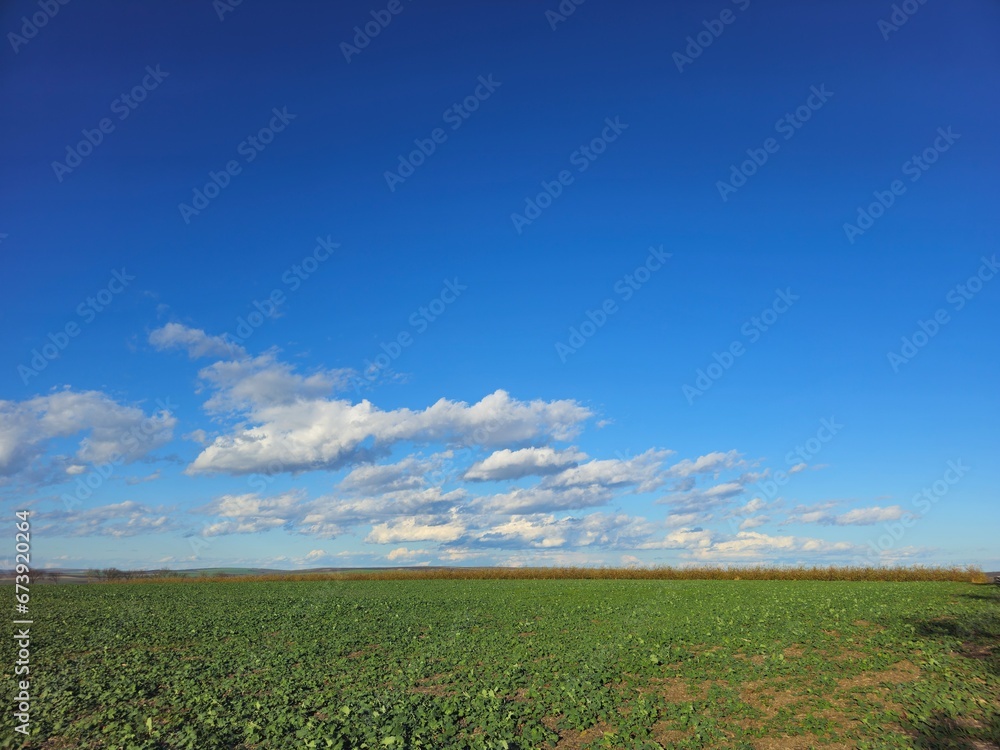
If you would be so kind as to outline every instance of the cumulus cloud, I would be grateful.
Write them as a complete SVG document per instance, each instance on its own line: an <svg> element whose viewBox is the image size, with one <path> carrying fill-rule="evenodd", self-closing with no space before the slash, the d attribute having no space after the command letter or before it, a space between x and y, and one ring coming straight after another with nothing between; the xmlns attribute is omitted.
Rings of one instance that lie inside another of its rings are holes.
<svg viewBox="0 0 1000 750"><path fill-rule="evenodd" d="M256 534L285 526L287 521L281 518L257 517L219 522L206 525L200 534L205 537L246 534Z"/></svg>
<svg viewBox="0 0 1000 750"><path fill-rule="evenodd" d="M857 552L861 547L847 542L832 542L820 539L789 536L775 536L752 531L740 531L735 536L692 551L692 556L696 559L704 561L776 561L790 556L841 555Z"/></svg>
<svg viewBox="0 0 1000 750"><path fill-rule="evenodd" d="M473 501L475 508L483 513L504 514L520 514L579 509L603 505L614 499L614 493L611 488L595 485L579 487L542 487L518 488L508 492L480 497Z"/></svg>
<svg viewBox="0 0 1000 750"><path fill-rule="evenodd" d="M713 518L711 514L695 512L689 513L674 513L667 516L665 523L668 528L674 528L695 526L709 521Z"/></svg>
<svg viewBox="0 0 1000 750"><path fill-rule="evenodd" d="M818 524L830 526L869 525L898 520L908 514L899 504L885 507L877 506L857 508L839 514L833 513L829 510L838 504L834 501L812 506L798 506L789 514L784 523Z"/></svg>
<svg viewBox="0 0 1000 750"><path fill-rule="evenodd" d="M770 505L766 501L759 497L755 497L746 503L736 508L732 511L731 515L749 515L764 509Z"/></svg>
<svg viewBox="0 0 1000 750"><path fill-rule="evenodd" d="M36 512L33 517L39 525L37 530L39 534L47 537L86 536L106 536L121 538L147 534L175 531L179 528L173 519L172 508L153 508L131 500L120 503L73 511Z"/></svg>
<svg viewBox="0 0 1000 750"><path fill-rule="evenodd" d="M727 452L712 452L694 459L683 459L669 468L668 473L672 476L686 478L694 475L710 473L718 473L725 470L744 466L746 463L739 452L734 449Z"/></svg>
<svg viewBox="0 0 1000 750"><path fill-rule="evenodd" d="M379 492L393 492L420 488L426 486L426 474L438 468L444 456L436 456L427 461L416 457L409 457L393 464L364 465L355 468L338 484L338 490L355 493L360 492L374 493Z"/></svg>
<svg viewBox="0 0 1000 750"><path fill-rule="evenodd" d="M197 510L199 514L222 519L206 525L203 536L211 536L238 534L251 534L282 527L292 533L328 538L339 536L349 528L394 519L390 523L401 517L424 514L447 513L465 498L464 490L445 492L435 486L418 490L400 490L372 496L350 496L331 495L309 500L301 489L268 496L252 493L237 495L223 495Z"/></svg>
<svg viewBox="0 0 1000 750"><path fill-rule="evenodd" d="M319 400L337 390L345 388L351 374L351 370L322 370L306 376L297 374L292 366L277 359L272 352L252 358L248 358L237 361L220 361L202 369L198 375L214 389L214 393L205 404L206 411L218 414L278 408L299 403Z"/></svg>
<svg viewBox="0 0 1000 750"><path fill-rule="evenodd" d="M11 477L27 469L43 455L52 440L82 435L72 460L62 470L69 474L80 473L79 466L120 461L126 463L134 462L172 439L176 420L167 408L148 415L140 408L119 403L99 391L75 391L67 389L44 396L39 396L23 401L0 401L0 477Z"/></svg>
<svg viewBox="0 0 1000 750"><path fill-rule="evenodd" d="M550 447L531 447L518 450L503 449L495 452L482 461L478 462L468 469L463 478L470 481L489 481L517 479L532 475L543 476L554 474L576 466L587 458L585 454L574 448L563 450L557 450Z"/></svg>
<svg viewBox="0 0 1000 750"><path fill-rule="evenodd" d="M898 520L907 514L905 510L899 505L884 507L875 506L866 508L858 508L839 515L834 520L835 525L871 525L879 523Z"/></svg>
<svg viewBox="0 0 1000 750"><path fill-rule="evenodd" d="M305 494L301 491L292 491L269 497L262 497L256 493L249 493L237 495L229 494L221 496L199 510L206 515L222 517L224 520L206 525L202 532L204 537L241 534L254 534L289 525L293 519L301 515L305 504Z"/></svg>
<svg viewBox="0 0 1000 750"><path fill-rule="evenodd" d="M433 517L421 516L413 516L374 525L365 540L370 543L381 544L408 542L451 542L460 538L466 531L465 525L456 519L442 521Z"/></svg>
<svg viewBox="0 0 1000 750"><path fill-rule="evenodd" d="M706 488L693 488L661 499L656 502L670 504L679 512L699 512L726 504L731 500L744 492L744 483L738 480L719 483Z"/></svg>
<svg viewBox="0 0 1000 750"><path fill-rule="evenodd" d="M678 529L667 534L664 539L645 542L639 547L645 549L684 549L688 550L705 548L711 545L714 536L711 531L700 528L693 528L689 529Z"/></svg>
<svg viewBox="0 0 1000 750"><path fill-rule="evenodd" d="M663 485L661 466L669 451L650 449L644 453L629 459L617 459L595 460L569 468L543 481L542 486L548 488L599 487L604 488L629 487L640 493L652 491Z"/></svg>
<svg viewBox="0 0 1000 750"><path fill-rule="evenodd" d="M522 548L531 549L595 547L634 549L655 530L655 526L644 519L623 514L606 514L597 512L579 517L558 517L552 514L536 514L515 516L499 520L483 521L458 540L458 544L465 548L494 547L508 549Z"/></svg>
<svg viewBox="0 0 1000 750"><path fill-rule="evenodd" d="M759 527L770 522L770 517L766 516L752 516L743 520L739 525L739 530L743 531Z"/></svg>
<svg viewBox="0 0 1000 750"><path fill-rule="evenodd" d="M399 561L408 561L421 556L425 556L428 554L425 550L411 549L404 546L393 549L387 553L386 557L388 561L394 562Z"/></svg>
<svg viewBox="0 0 1000 750"><path fill-rule="evenodd" d="M329 469L373 461L399 442L464 444L490 447L536 440L568 440L578 433L582 423L592 416L589 410L573 401L518 401L501 389L473 404L442 399L422 410L401 409L381 410L365 399L357 404L328 396L348 379L344 371L331 371L302 376L268 354L256 358L232 362L218 362L202 370L200 376L215 391L204 407L211 413L227 413L238 421L230 433L215 438L187 469L189 474L225 473L234 474L290 472Z"/></svg>
<svg viewBox="0 0 1000 750"><path fill-rule="evenodd" d="M215 357L236 359L246 357L247 353L242 347L227 341L223 337L209 335L203 330L189 327L176 323L169 323L162 327L154 330L149 335L149 343L158 350L181 349L186 351L191 359L206 357Z"/></svg>
<svg viewBox="0 0 1000 750"><path fill-rule="evenodd" d="M545 477L539 484L526 488L516 488L507 492L477 498L474 502L477 510L487 513L502 514L537 513L579 509L604 505L615 498L617 492L637 493L650 491L662 485L661 463L670 452L652 449L640 455L629 459L594 460L566 468L559 472Z"/></svg>

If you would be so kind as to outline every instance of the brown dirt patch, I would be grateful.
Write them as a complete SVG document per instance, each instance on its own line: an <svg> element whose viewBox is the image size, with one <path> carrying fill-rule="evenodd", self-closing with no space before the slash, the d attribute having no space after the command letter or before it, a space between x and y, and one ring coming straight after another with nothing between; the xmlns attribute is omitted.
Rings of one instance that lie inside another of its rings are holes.
<svg viewBox="0 0 1000 750"><path fill-rule="evenodd" d="M904 660L883 671L871 672L864 672L859 675L852 677L843 678L838 681L838 687L845 689L870 688L879 686L885 683L895 684L916 681L920 676L920 669L908 661Z"/></svg>
<svg viewBox="0 0 1000 750"><path fill-rule="evenodd" d="M671 747L672 744L681 742L689 738L691 732L667 728L665 721L657 721L651 729L651 733L652 739L665 747Z"/></svg>
<svg viewBox="0 0 1000 750"><path fill-rule="evenodd" d="M801 696L784 689L781 683L770 681L751 681L743 683L740 687L740 697L741 701L762 712L768 719L774 717L780 709L791 705L800 700Z"/></svg>
<svg viewBox="0 0 1000 750"><path fill-rule="evenodd" d="M785 648L782 653L787 658L798 658L804 655L805 649L799 644L794 644Z"/></svg>
<svg viewBox="0 0 1000 750"><path fill-rule="evenodd" d="M411 688L409 692L440 697L449 696L455 694L455 690L449 685L445 683L445 680L452 676L448 673L438 673L418 680L417 684Z"/></svg>
<svg viewBox="0 0 1000 750"><path fill-rule="evenodd" d="M963 643L961 654L967 657L980 660L987 660L992 657L993 647L972 642Z"/></svg>
<svg viewBox="0 0 1000 750"><path fill-rule="evenodd" d="M707 680L698 684L695 690L691 689L687 679L679 677L655 677L649 679L648 684L638 687L639 694L645 694L654 693L663 697L670 703L685 703L704 699L707 695L710 686L721 681Z"/></svg>
<svg viewBox="0 0 1000 750"><path fill-rule="evenodd" d="M601 737L606 733L614 733L614 728L604 722L582 731L570 729L559 730L557 726L563 717L544 717L541 722L551 730L559 733L559 739L555 747L559 750L576 750Z"/></svg>
<svg viewBox="0 0 1000 750"><path fill-rule="evenodd" d="M811 748L820 746L830 750L851 750L851 746L844 744L823 744L815 735L807 734L803 735L782 737L771 737L755 740L753 745L756 750L807 750Z"/></svg>

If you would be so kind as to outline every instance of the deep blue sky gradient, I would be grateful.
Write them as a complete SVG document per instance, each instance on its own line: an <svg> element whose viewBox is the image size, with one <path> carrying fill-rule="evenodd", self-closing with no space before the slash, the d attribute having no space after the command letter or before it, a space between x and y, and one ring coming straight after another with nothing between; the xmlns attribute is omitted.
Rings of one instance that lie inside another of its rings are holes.
<svg viewBox="0 0 1000 750"><path fill-rule="evenodd" d="M1000 5L982 0L948 4L931 0L886 40L876 24L892 14L891 2L733 3L584 3L553 31L545 14L556 2L403 2L403 11L348 64L339 46L383 4L245 1L220 21L210 1L191 3L70 2L16 54L8 41L0 53L3 260L0 395L15 403L66 385L150 410L155 398L171 398L179 421L172 443L155 452L163 477L144 484L109 483L92 503L168 504L179 516L223 493L247 491L244 477L190 478L182 472L201 449L182 435L218 426L205 414L197 373L206 363L151 347L149 333L170 321L222 335L282 281L282 275L327 235L342 246L245 345L255 355L273 348L301 370L364 367L451 278L469 288L393 365L400 378L364 394L381 408L423 408L442 398L472 403L500 388L521 400L576 400L610 422L573 442L598 459L668 447L681 459L732 448L772 469L788 468L783 457L833 415L845 427L813 462L828 468L800 473L782 494L787 507L835 500L864 506L902 504L959 458L974 469L907 538L924 561L997 563L996 520L1000 282L990 282L958 313L944 298L997 252ZM37 544L73 567L104 562L185 564L182 537L74 537L71 517L59 537ZM45 370L25 385L16 368L123 266L137 279ZM741 326L771 304L779 288L801 298L705 394L689 404L681 389L740 335ZM157 65L170 75L70 174L59 183L50 164L110 112L111 103ZM673 256L580 350L563 363L555 348L659 245ZM219 541L212 561L292 559L310 549L366 551L359 536L317 541L270 532ZM574 170L574 183L520 235L509 217L563 169ZM242 173L188 224L177 209L231 158L243 162ZM873 228L850 244L842 227L897 178L908 187ZM886 357L941 307L952 320L897 374ZM770 136L781 148L726 202L715 185ZM394 192L383 174L439 126L448 139ZM728 7L736 20L681 73L671 56ZM585 172L576 174L570 155L616 117L629 126ZM236 148L284 106L296 118L248 165ZM962 137L915 183L903 174L903 165L949 127ZM458 131L442 123L445 110L474 92L481 75L502 83ZM815 85L834 94L787 142L775 133L775 122L806 101ZM767 532L864 543L881 528L790 526ZM321 472L280 479L275 486L328 492L336 475ZM16 33L38 4L12 1L0 13L0 31ZM63 487L46 484L8 498L52 510ZM653 496L623 498L611 506L652 519L664 514ZM677 562L673 556L640 557L645 562Z"/></svg>

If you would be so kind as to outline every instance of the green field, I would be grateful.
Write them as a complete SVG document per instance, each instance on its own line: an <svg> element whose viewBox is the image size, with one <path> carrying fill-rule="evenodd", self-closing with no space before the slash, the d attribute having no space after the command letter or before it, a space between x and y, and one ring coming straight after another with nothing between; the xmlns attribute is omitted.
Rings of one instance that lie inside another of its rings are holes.
<svg viewBox="0 0 1000 750"><path fill-rule="evenodd" d="M32 591L32 737L26 742L13 732L13 713L5 709L0 730L4 746L43 748L226 748L763 748L997 748L1000 736L1000 589L961 583L867 583L815 581L429 580L189 583L128 585L38 586ZM4 653L6 705L13 705L13 648L8 638Z"/></svg>

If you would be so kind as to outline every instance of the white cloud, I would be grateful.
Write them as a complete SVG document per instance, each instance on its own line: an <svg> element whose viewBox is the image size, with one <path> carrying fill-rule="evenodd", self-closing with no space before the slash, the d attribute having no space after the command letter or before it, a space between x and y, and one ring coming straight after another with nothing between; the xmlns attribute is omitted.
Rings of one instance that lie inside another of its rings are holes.
<svg viewBox="0 0 1000 750"><path fill-rule="evenodd" d="M903 517L906 513L900 505L885 507L876 506L865 508L858 508L839 515L834 520L835 525L871 525L883 522L898 520Z"/></svg>
<svg viewBox="0 0 1000 750"><path fill-rule="evenodd" d="M788 536L774 536L752 531L740 531L735 536L714 542L706 546L701 546L691 551L692 557L703 562L744 561L752 561L773 563L797 557L801 559L818 555L834 555L838 556L858 552L862 547L846 542L831 542L826 540Z"/></svg>
<svg viewBox="0 0 1000 750"><path fill-rule="evenodd" d="M229 521L223 521L205 526L201 533L205 537L228 535L255 534L282 527L287 523L286 519L266 517L253 517L244 519Z"/></svg>
<svg viewBox="0 0 1000 750"><path fill-rule="evenodd" d="M638 545L642 549L683 549L690 550L708 547L712 542L714 536L711 531L700 528L685 528L670 532L661 540L650 540Z"/></svg>
<svg viewBox="0 0 1000 750"><path fill-rule="evenodd" d="M551 514L516 515L497 522L481 522L461 540L461 544L467 547L531 548L536 549L558 548L601 547L635 549L655 531L655 526L644 519L623 514L592 513L581 517L557 517Z"/></svg>
<svg viewBox="0 0 1000 750"><path fill-rule="evenodd" d="M387 561L404 561L411 560L419 556L423 556L427 554L427 552L423 550L408 549L408 548L404 546L393 549L386 555Z"/></svg>
<svg viewBox="0 0 1000 750"><path fill-rule="evenodd" d="M907 512L900 506L896 505L884 507L876 506L852 509L844 513L838 514L831 513L830 509L838 505L834 500L822 504L811 506L797 506L787 518L784 523L818 524L831 526L868 525L897 520L905 516Z"/></svg>
<svg viewBox="0 0 1000 750"><path fill-rule="evenodd" d="M424 460L414 457L409 457L394 464L365 465L354 468L338 485L338 489L348 492L392 492L420 488L426 485L425 475L441 464L436 457L432 460Z"/></svg>
<svg viewBox="0 0 1000 750"><path fill-rule="evenodd" d="M503 493L478 498L473 502L476 509L484 513L516 514L546 512L577 509L603 505L613 500L614 494L609 488L593 485L581 487L555 488L543 487L519 488Z"/></svg>
<svg viewBox="0 0 1000 750"><path fill-rule="evenodd" d="M0 477L11 477L27 469L44 454L51 440L83 434L73 459L63 470L71 475L83 464L103 464L118 460L127 463L137 460L172 439L176 419L165 408L148 416L140 408L121 404L99 391L80 392L67 389L19 402L0 400Z"/></svg>
<svg viewBox="0 0 1000 750"><path fill-rule="evenodd" d="M554 476L546 478L540 486L548 488L598 487L602 488L623 487L633 487L635 492L649 492L661 486L663 482L661 468L663 460L672 452L663 450L651 449L644 453L629 459L594 460L569 468Z"/></svg>
<svg viewBox="0 0 1000 750"><path fill-rule="evenodd" d="M381 544L408 542L451 542L457 540L465 533L466 527L461 521L456 520L434 523L434 518L416 516L374 525L365 540L370 543Z"/></svg>
<svg viewBox="0 0 1000 750"><path fill-rule="evenodd" d="M670 528L689 527L708 522L712 519L712 515L699 512L691 512L691 513L669 514L666 519L666 526Z"/></svg>
<svg viewBox="0 0 1000 750"><path fill-rule="evenodd" d="M727 452L712 452L694 459L683 459L669 468L668 473L672 476L686 478L697 474L718 473L723 470L740 467L746 464L739 452L734 449Z"/></svg>
<svg viewBox="0 0 1000 750"><path fill-rule="evenodd" d="M309 500L303 491L295 490L268 497L253 493L238 495L224 495L199 509L199 513L226 519L207 526L206 535L249 534L284 526L293 533L331 539L342 534L349 528L381 521L391 523L402 517L448 512L466 497L464 491L458 490L446 493L436 486L419 490L403 490L371 496L345 497L331 495Z"/></svg>
<svg viewBox="0 0 1000 750"><path fill-rule="evenodd" d="M229 494L221 496L200 509L203 514L231 518L264 517L287 519L298 515L306 504L305 492L299 490L286 492L272 497L262 497L256 493L236 495Z"/></svg>
<svg viewBox="0 0 1000 750"><path fill-rule="evenodd" d="M187 469L189 474L211 473L296 472L320 469L335 469L348 464L368 462L398 442L471 444L487 447L539 439L567 440L574 436L592 412L573 401L518 401L501 389L472 405L443 399L422 410L399 409L382 411L366 400L356 404L324 396L338 385L341 373L318 373L307 378L294 374L291 368L266 356L239 362L221 362L204 369L200 375L217 391L205 405L210 412L230 411L239 421L233 432L216 438Z"/></svg>
<svg viewBox="0 0 1000 750"><path fill-rule="evenodd" d="M208 435L206 431L202 429L197 429L183 435L184 439L204 445L208 445L209 441Z"/></svg>
<svg viewBox="0 0 1000 750"><path fill-rule="evenodd" d="M703 489L693 488L661 499L657 502L670 504L679 512L702 512L708 509L723 505L744 492L744 484L740 481L727 481Z"/></svg>
<svg viewBox="0 0 1000 750"><path fill-rule="evenodd" d="M179 528L172 519L173 514L170 508L153 508L134 501L124 502L73 511L57 511L36 513L33 517L39 523L38 534L48 537L71 536L106 536L121 538L146 534L172 532Z"/></svg>
<svg viewBox="0 0 1000 750"><path fill-rule="evenodd" d="M743 520L739 525L739 530L743 531L759 527L768 523L771 519L767 516L752 516Z"/></svg>
<svg viewBox="0 0 1000 750"><path fill-rule="evenodd" d="M246 357L247 353L244 349L234 343L230 344L222 336L212 336L200 329L192 328L176 323L169 323L164 326L151 332L149 336L149 343L158 350L175 349L179 348L187 351L189 358L214 357L235 359Z"/></svg>
<svg viewBox="0 0 1000 750"><path fill-rule="evenodd" d="M575 449L557 450L550 447L532 447L513 451L506 449L496 451L484 460L476 463L465 473L464 479L471 481L488 481L517 479L531 475L542 476L553 474L575 466L581 461L586 460L587 455Z"/></svg>
<svg viewBox="0 0 1000 750"><path fill-rule="evenodd" d="M346 387L351 370L319 371L307 376L296 374L292 366L276 359L273 353L267 353L262 355L237 361L220 361L206 367L199 372L199 376L215 390L214 394L205 404L206 411L217 414L272 409L319 400L337 390Z"/></svg>

